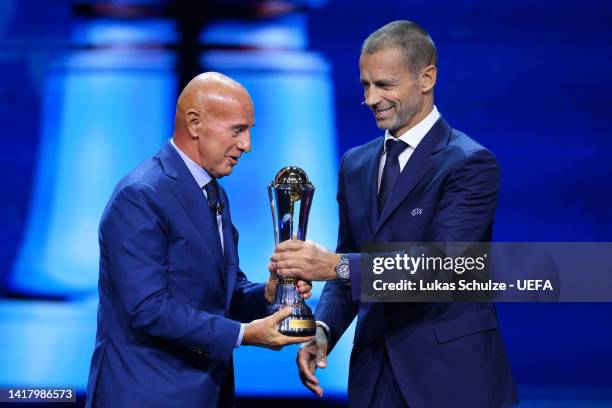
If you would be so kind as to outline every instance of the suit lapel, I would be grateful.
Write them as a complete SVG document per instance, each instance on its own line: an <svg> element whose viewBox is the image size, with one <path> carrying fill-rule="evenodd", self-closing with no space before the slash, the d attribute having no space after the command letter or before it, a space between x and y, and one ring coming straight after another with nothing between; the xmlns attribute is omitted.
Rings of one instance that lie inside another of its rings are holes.
<svg viewBox="0 0 612 408"><path fill-rule="evenodd" d="M409 195L416 185L434 166L432 155L447 145L451 129L444 119L440 118L424 137L410 157L399 177L376 224L375 235L384 223L400 204Z"/></svg>
<svg viewBox="0 0 612 408"><path fill-rule="evenodd" d="M211 253L215 255L216 262L220 268L224 267L221 256L221 251L216 236L212 234L216 229L216 220L213 219L212 213L208 209L208 204L204 195L197 184L179 155L169 141L162 148L158 154L165 173L175 181L171 185L172 191L208 247Z"/></svg>
<svg viewBox="0 0 612 408"><path fill-rule="evenodd" d="M237 250L233 237L233 228L230 215L229 205L225 191L221 188L220 199L224 206L224 209L222 217L223 228L224 252L226 271L223 277L226 290L226 308L228 313L236 277L238 257Z"/></svg>
<svg viewBox="0 0 612 408"><path fill-rule="evenodd" d="M384 138L381 138L379 144L378 142L371 148L370 155L366 160L366 169L364 173L365 178L363 186L369 186L368 196L363 200L368 203L368 211L371 230L373 234L376 230L378 219L378 176L381 156L383 151L384 142Z"/></svg>

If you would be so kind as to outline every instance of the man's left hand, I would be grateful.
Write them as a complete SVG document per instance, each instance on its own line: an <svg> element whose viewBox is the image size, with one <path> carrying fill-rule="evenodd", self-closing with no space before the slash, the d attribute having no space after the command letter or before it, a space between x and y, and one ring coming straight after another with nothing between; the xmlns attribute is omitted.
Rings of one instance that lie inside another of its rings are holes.
<svg viewBox="0 0 612 408"><path fill-rule="evenodd" d="M277 273L276 267L274 263L270 261L268 267L270 274L265 286L265 290L264 292L266 300L268 304L272 304L274 302L275 294L276 287L278 283L279 276ZM301 295L303 300L310 298L311 296L312 285L311 282L299 279L296 284L296 289Z"/></svg>
<svg viewBox="0 0 612 408"><path fill-rule="evenodd" d="M271 259L277 274L284 277L294 277L308 281L323 281L336 279L337 275L335 269L340 259L340 255L330 252L323 247L313 242L292 239L283 242L277 245Z"/></svg>
<svg viewBox="0 0 612 408"><path fill-rule="evenodd" d="M324 369L327 365L328 340L323 328L317 325L315 337L310 341L301 345L296 359L299 375L302 382L308 389L321 398L323 395L323 390L315 374L317 368Z"/></svg>

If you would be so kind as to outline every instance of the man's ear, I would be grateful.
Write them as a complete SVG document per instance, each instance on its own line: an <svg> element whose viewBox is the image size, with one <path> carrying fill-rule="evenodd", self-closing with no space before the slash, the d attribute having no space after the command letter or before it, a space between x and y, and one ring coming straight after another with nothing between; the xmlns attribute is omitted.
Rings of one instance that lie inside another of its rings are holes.
<svg viewBox="0 0 612 408"><path fill-rule="evenodd" d="M185 113L186 126L189 133L192 138L198 138L199 136L202 125L202 120L200 112L194 109L190 109Z"/></svg>
<svg viewBox="0 0 612 408"><path fill-rule="evenodd" d="M420 75L421 79L421 88L422 93L427 93L431 91L434 87L436 82L437 76L437 69L434 65L430 65L423 68Z"/></svg>

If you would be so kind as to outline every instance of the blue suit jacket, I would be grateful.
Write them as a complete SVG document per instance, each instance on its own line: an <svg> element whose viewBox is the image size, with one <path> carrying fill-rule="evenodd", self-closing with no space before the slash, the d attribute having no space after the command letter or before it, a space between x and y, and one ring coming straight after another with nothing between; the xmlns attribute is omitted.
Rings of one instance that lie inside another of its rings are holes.
<svg viewBox="0 0 612 408"><path fill-rule="evenodd" d="M217 407L221 396L230 404L233 400L232 354L240 329L240 321L246 322L266 315L264 285L250 283L239 268L237 250L238 233L232 224L226 193L221 191L226 210L223 214L224 255L215 231L216 223L209 209L206 198L177 152L168 141L157 154L130 173L118 184L103 214L99 231L100 253L98 327L88 384L88 406L103 407Z"/></svg>
<svg viewBox="0 0 612 408"><path fill-rule="evenodd" d="M494 306L487 303L360 303L359 252L364 244L376 242L475 242L491 240L493 220L498 198L499 172L495 158L489 151L464 134L453 129L441 117L416 148L402 172L379 218L377 204L377 191L379 162L383 149L383 137L350 150L344 156L340 165L338 195L340 219L337 253L349 253L351 276L351 287L335 280L326 284L315 313L318 320L326 322L330 326L332 347L357 314L358 318L349 374L349 401L351 407L367 407L377 378L383 353L386 347L392 368L405 399L411 408L506 407L517 403L514 385L498 326ZM421 214L411 215L414 208L423 209Z"/></svg>

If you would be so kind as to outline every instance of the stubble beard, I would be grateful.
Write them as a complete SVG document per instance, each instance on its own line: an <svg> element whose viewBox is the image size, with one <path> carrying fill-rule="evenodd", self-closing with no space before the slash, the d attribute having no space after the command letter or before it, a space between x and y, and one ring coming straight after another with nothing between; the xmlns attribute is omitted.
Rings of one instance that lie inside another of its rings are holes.
<svg viewBox="0 0 612 408"><path fill-rule="evenodd" d="M396 113L393 117L388 118L387 120L381 121L377 121L377 125L379 129L386 130L393 134L400 129L413 120L417 113L417 108L409 109L405 108L399 111L397 105L395 105Z"/></svg>

